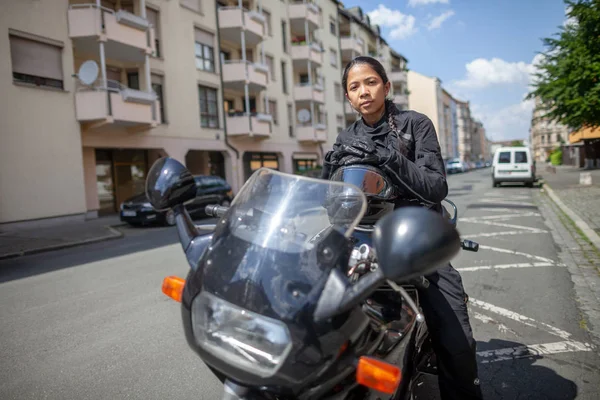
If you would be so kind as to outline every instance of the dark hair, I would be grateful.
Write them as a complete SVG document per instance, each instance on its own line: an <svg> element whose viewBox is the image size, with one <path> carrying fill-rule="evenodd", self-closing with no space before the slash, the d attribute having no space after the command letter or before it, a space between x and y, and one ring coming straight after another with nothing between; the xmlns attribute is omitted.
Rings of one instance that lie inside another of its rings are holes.
<svg viewBox="0 0 600 400"><path fill-rule="evenodd" d="M372 68L379 76L385 85L389 82L385 69L381 63L377 59L366 56L358 56L349 62L345 67L342 78L342 83L345 95L347 95L348 91L347 84L348 86L348 76L349 72L355 65L366 64ZM398 110L391 99L385 98L385 111L388 118L388 124L393 132L397 135L397 140L400 151L405 155L407 150L406 146L401 139L402 135L395 122L395 116L399 113Z"/></svg>

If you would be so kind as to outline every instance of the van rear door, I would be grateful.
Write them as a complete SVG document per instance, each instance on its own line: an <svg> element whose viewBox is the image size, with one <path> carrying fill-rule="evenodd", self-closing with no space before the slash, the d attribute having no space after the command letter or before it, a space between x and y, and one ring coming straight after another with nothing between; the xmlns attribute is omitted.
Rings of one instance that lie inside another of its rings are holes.
<svg viewBox="0 0 600 400"><path fill-rule="evenodd" d="M511 176L514 178L530 178L532 175L532 164L529 158L529 152L525 149L522 150L516 149L512 151L512 171Z"/></svg>

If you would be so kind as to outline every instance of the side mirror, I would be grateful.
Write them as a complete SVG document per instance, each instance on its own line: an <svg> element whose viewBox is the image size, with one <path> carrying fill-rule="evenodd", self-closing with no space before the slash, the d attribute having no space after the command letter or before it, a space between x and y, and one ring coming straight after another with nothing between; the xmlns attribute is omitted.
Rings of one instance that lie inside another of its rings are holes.
<svg viewBox="0 0 600 400"><path fill-rule="evenodd" d="M196 186L195 181L191 173L179 162L172 158L166 157L158 160L153 164L148 174L146 182L146 195L149 201L155 209L161 211L173 208L195 198L196 194Z"/></svg>
<svg viewBox="0 0 600 400"><path fill-rule="evenodd" d="M387 215L377 222L373 236L373 242L379 266L385 279L396 280L407 280L433 271L452 259L461 248L460 237L455 227L440 214L420 207L405 207Z"/></svg>
<svg viewBox="0 0 600 400"><path fill-rule="evenodd" d="M431 272L452 259L461 248L460 238L454 226L440 214L420 207L405 207L387 215L376 223L373 238L378 268L362 277L356 284L351 285L344 273L337 269L332 269L322 292L313 316L316 321L325 320L346 311L359 304L386 280L408 280Z"/></svg>

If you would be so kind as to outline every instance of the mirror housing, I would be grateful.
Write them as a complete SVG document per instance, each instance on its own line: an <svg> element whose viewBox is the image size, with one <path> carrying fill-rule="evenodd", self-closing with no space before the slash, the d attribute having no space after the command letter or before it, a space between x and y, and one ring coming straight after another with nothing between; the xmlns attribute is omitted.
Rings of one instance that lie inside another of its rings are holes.
<svg viewBox="0 0 600 400"><path fill-rule="evenodd" d="M420 207L405 207L397 210L385 216L376 223L373 235L373 242L379 266L385 279L396 280L408 280L431 272L442 266L449 261L457 254L461 247L459 234L453 225L439 213Z"/></svg>
<svg viewBox="0 0 600 400"><path fill-rule="evenodd" d="M325 320L345 312L358 305L381 285L385 280L405 281L434 271L453 258L461 248L458 232L449 220L438 213L421 207L405 207L397 210L379 220L375 226L373 238L378 268L360 278L356 284L351 284L343 272L336 269L331 270L314 312L313 317L315 321Z"/></svg>
<svg viewBox="0 0 600 400"><path fill-rule="evenodd" d="M196 194L196 186L195 181L192 175L181 163L174 159L169 157L164 157L156 161L149 170L146 182L146 195L149 201L156 210L163 211L173 208L195 198Z"/></svg>

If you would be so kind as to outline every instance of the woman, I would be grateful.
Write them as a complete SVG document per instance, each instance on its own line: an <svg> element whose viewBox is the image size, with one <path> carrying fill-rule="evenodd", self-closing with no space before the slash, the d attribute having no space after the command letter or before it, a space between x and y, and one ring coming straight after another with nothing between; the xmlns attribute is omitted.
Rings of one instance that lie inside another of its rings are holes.
<svg viewBox="0 0 600 400"><path fill-rule="evenodd" d="M383 66L376 60L370 57L357 57L345 67L342 82L346 97L352 106L362 117L339 134L333 149L326 154L322 178L326 180L337 167L354 163L366 163L379 166L390 177L400 195L396 207L418 204L441 212L441 202L448 192L444 166L436 133L431 120L424 115L413 111L399 111L388 98L390 84ZM466 296L460 275L449 263L427 277L430 282L429 288L421 291L420 296L427 325L431 335L438 362L439 383L442 399L482 399L478 376L474 341L467 311Z"/></svg>

